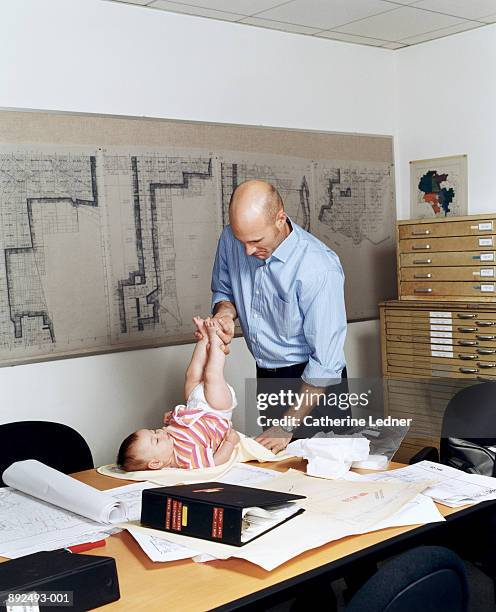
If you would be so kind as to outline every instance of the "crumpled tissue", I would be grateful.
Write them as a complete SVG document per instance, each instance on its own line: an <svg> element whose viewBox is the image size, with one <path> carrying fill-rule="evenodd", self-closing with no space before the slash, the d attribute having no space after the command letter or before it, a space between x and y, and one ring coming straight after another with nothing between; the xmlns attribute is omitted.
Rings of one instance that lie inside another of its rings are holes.
<svg viewBox="0 0 496 612"><path fill-rule="evenodd" d="M314 437L307 439L300 439L290 443L285 451L289 454L301 457L308 460L307 471L308 475L326 478L339 478L349 471L354 462L368 460L370 444L368 439L361 437L349 437L345 438L335 437Z"/></svg>

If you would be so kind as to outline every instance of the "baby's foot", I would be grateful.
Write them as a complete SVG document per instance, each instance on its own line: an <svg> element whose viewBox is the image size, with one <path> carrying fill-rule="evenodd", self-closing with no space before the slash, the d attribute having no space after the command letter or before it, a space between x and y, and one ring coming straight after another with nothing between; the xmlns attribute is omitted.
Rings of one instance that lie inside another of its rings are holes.
<svg viewBox="0 0 496 612"><path fill-rule="evenodd" d="M208 339L207 334L205 327L205 320L200 317L196 316L193 319L193 320L197 329L198 330L194 333L198 341L205 341L205 343Z"/></svg>
<svg viewBox="0 0 496 612"><path fill-rule="evenodd" d="M223 351L224 344L216 332L221 329L219 323L214 319L208 318L204 320L204 324L210 345L218 346Z"/></svg>

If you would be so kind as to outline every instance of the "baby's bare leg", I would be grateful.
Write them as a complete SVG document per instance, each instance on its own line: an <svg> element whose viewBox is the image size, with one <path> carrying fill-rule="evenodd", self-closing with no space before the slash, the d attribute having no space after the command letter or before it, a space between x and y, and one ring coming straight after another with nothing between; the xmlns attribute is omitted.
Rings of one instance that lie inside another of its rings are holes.
<svg viewBox="0 0 496 612"><path fill-rule="evenodd" d="M214 319L206 319L205 326L209 341L209 347L208 358L204 373L204 389L205 397L209 405L219 410L227 410L231 408L232 404L232 397L231 392L224 378L224 372L225 354L223 349L224 345L222 341L217 334L217 330L220 329L219 324Z"/></svg>
<svg viewBox="0 0 496 612"><path fill-rule="evenodd" d="M199 339L194 349L191 361L186 371L185 378L185 387L184 391L186 401L194 387L203 381L205 367L207 362L208 353L207 348L209 342L203 319L197 317L193 319L198 330L202 335L201 339Z"/></svg>

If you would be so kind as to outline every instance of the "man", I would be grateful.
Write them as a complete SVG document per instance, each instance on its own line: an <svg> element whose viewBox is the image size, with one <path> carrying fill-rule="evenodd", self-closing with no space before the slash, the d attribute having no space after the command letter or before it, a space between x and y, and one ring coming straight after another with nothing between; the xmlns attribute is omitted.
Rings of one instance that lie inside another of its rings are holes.
<svg viewBox="0 0 496 612"><path fill-rule="evenodd" d="M276 413L295 425L271 426L256 439L272 451L277 452L287 446L303 417L311 412L319 402L317 395L346 376L343 348L347 326L344 299L344 275L337 255L317 239L288 218L280 195L272 185L260 180L252 180L241 183L232 195L229 212L230 225L224 229L219 241L212 277L212 302L214 318L218 319L223 330L222 339L228 344L234 335L234 321L238 316L249 349L257 363L257 393L262 389L274 390L274 385L263 386L263 381L295 379L298 386L293 388L305 401L298 406L280 408Z"/></svg>

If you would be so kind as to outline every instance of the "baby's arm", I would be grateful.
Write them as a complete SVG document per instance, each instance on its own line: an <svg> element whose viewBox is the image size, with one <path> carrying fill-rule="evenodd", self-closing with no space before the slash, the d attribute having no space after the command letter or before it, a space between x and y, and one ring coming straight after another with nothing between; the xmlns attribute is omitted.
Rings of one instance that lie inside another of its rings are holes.
<svg viewBox="0 0 496 612"><path fill-rule="evenodd" d="M209 405L218 410L228 410L232 408L233 400L231 392L224 378L225 348L224 344L217 334L217 332L220 328L218 322L212 319L205 319L205 326L208 337L209 343L208 359L204 371L204 378L203 376L205 398Z"/></svg>
<svg viewBox="0 0 496 612"><path fill-rule="evenodd" d="M232 429L230 429L227 434L219 449L215 452L213 457L215 465L220 465L226 463L230 458L240 438L236 431Z"/></svg>
<svg viewBox="0 0 496 612"><path fill-rule="evenodd" d="M203 381L204 370L207 360L207 351L208 339L204 325L204 321L198 317L194 317L194 321L197 327L197 331L201 336L196 345L193 353L192 358L185 375L185 386L184 388L185 400L187 400L193 388Z"/></svg>

